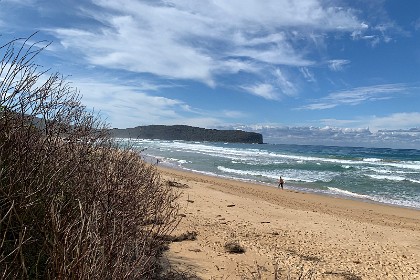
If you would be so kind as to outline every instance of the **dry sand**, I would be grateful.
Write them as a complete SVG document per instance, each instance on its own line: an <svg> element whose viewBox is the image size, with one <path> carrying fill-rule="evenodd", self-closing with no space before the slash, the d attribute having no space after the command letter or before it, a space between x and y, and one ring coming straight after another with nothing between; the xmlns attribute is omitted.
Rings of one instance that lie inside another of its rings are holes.
<svg viewBox="0 0 420 280"><path fill-rule="evenodd" d="M164 179L188 185L183 191L181 213L185 215L173 235L194 231L198 233L196 241L173 242L165 255L170 263L179 270L191 270L203 279L274 279L275 270L281 273L280 279L298 279L300 274L312 273L313 279L420 279L420 211L416 210L330 197L287 190L287 183L284 190L272 187L206 176L188 172L159 167ZM226 252L224 245L230 241L238 241L247 251L242 254L234 254Z"/></svg>

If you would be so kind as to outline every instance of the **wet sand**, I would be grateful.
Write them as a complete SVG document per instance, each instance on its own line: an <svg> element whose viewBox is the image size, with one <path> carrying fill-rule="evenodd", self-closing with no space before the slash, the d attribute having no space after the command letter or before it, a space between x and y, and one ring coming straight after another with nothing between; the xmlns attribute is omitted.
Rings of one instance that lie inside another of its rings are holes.
<svg viewBox="0 0 420 280"><path fill-rule="evenodd" d="M276 272L282 275L279 279L297 279L301 274L312 275L313 279L420 279L420 210L403 208L305 193L287 190L287 183L284 190L272 187L202 175L163 167L159 167L163 179L188 185L188 188L182 188L181 213L184 217L173 235L189 232L197 232L197 239L193 241L173 242L165 256L176 270L193 271L203 279L273 279ZM245 253L239 254L226 252L225 243L235 241L245 249Z"/></svg>

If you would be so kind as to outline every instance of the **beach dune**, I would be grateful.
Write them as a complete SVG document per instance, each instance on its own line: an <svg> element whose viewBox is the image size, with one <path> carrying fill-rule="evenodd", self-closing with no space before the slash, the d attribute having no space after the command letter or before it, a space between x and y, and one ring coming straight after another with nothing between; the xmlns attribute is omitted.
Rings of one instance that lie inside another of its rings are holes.
<svg viewBox="0 0 420 280"><path fill-rule="evenodd" d="M188 185L183 191L181 201L183 218L174 235L190 232L197 232L197 240L172 243L165 256L171 266L180 271L195 272L201 279L274 279L275 273L283 275L279 279L296 279L301 275L306 275L308 279L420 279L420 211L418 210L298 192L284 189L201 175L200 174L159 167L163 179ZM231 253L224 247L227 242L235 242L244 249L245 253Z"/></svg>

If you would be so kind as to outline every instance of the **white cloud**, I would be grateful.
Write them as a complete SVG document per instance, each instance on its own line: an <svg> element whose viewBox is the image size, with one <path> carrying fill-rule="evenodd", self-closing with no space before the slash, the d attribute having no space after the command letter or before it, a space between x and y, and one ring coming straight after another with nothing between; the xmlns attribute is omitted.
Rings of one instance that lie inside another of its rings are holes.
<svg viewBox="0 0 420 280"><path fill-rule="evenodd" d="M415 129L397 130L381 130L373 133L369 128L355 128L327 126L322 127L312 126L301 126L291 127L272 124L273 125L248 125L232 126L226 127L232 129L241 129L249 131L253 131L263 134L264 142L271 143L315 145L350 146L379 147L402 148L411 148L420 149L420 128Z"/></svg>
<svg viewBox="0 0 420 280"><path fill-rule="evenodd" d="M367 118L359 118L348 120L342 119L338 119L329 118L325 119L322 119L318 121L325 126L340 127L356 128L361 127L370 127L368 122L366 122Z"/></svg>
<svg viewBox="0 0 420 280"><path fill-rule="evenodd" d="M100 111L100 114L114 127L123 128L149 124L165 124L169 125L180 124L191 125L205 127L214 127L219 125L225 121L225 118L234 119L241 119L249 115L236 110L205 111L192 107L183 101L150 94L143 91L145 89L150 91L154 91L156 87L152 84L144 83L130 85L124 84L116 80L105 81L79 78L74 78L71 85L75 87L83 94L82 102L90 110Z"/></svg>
<svg viewBox="0 0 420 280"><path fill-rule="evenodd" d="M307 53L302 51L302 43L312 41L313 32L302 33L304 41L295 42L291 33L285 32L291 28L298 30L351 32L361 30L365 27L356 17L353 10L330 6L317 0L294 1L278 0L256 1L258 0L206 1L181 0L172 2L168 1L95 0L96 9L79 7L85 17L94 19L100 24L96 26L91 25L84 30L65 28L50 30L61 42L63 46L79 51L85 59L94 65L115 69L122 69L142 73L149 73L169 79L188 79L202 82L210 86L217 86L217 75L245 72L253 73L267 71L272 65L305 66L315 63L307 58Z"/></svg>
<svg viewBox="0 0 420 280"><path fill-rule="evenodd" d="M405 112L401 113L395 113L388 116L380 117L374 117L369 121L369 125L374 131L378 130L389 129L397 129L406 128L420 127L420 112Z"/></svg>
<svg viewBox="0 0 420 280"><path fill-rule="evenodd" d="M416 31L420 30L420 18L416 20L413 24Z"/></svg>
<svg viewBox="0 0 420 280"><path fill-rule="evenodd" d="M214 15L219 15L218 18L224 23L232 21L238 23L238 26L244 25L251 26L256 26L250 30L256 30L260 25L271 26L310 26L317 29L327 29L332 30L361 28L362 24L358 21L351 10L337 7L325 7L321 1L315 0L296 1L278 0L268 0L263 2L256 0L233 0L229 1L217 0L211 4L203 5L195 4L195 8L202 6L197 10L202 13L210 13ZM191 7L192 1L178 1Z"/></svg>
<svg viewBox="0 0 420 280"><path fill-rule="evenodd" d="M299 70L304 77L308 82L316 82L316 80L314 74L306 67L302 67L300 68L299 69Z"/></svg>
<svg viewBox="0 0 420 280"><path fill-rule="evenodd" d="M80 90L83 94L83 103L89 108L100 109L102 115L115 127L124 127L150 123L161 123L169 119L178 119L182 117L178 111L183 111L184 102L178 100L157 96L152 96L140 91L135 87L115 84L115 82L111 83L98 81L87 79L74 79L72 84ZM101 108L94 108L99 105Z"/></svg>
<svg viewBox="0 0 420 280"><path fill-rule="evenodd" d="M283 33L275 33L264 36L259 36L255 34L244 34L245 30L240 33L236 32L233 37L233 41L235 48L228 55L239 57L244 57L265 63L270 64L298 66L307 66L315 63L304 58L293 46L290 42L290 39Z"/></svg>
<svg viewBox="0 0 420 280"><path fill-rule="evenodd" d="M376 132L380 130L385 130L408 129L418 127L420 128L420 112L398 112L400 113L395 113L385 116L378 117L378 116L362 116L354 118L349 120L337 119L323 119L319 121L327 126L346 127L356 128L359 127L369 127L372 132Z"/></svg>
<svg viewBox="0 0 420 280"><path fill-rule="evenodd" d="M247 47L252 46L256 46L270 44L280 44L286 42L287 42L287 36L282 32L275 33L260 37L254 37L246 38L244 33L240 33L239 32L234 34L233 39L234 43L239 46L243 46Z"/></svg>
<svg viewBox="0 0 420 280"><path fill-rule="evenodd" d="M256 96L258 96L268 100L281 100L283 96L292 96L296 95L298 90L296 86L284 72L277 68L269 74L274 78L270 82L256 83L252 85L240 86L241 89Z"/></svg>
<svg viewBox="0 0 420 280"><path fill-rule="evenodd" d="M264 135L264 141L269 143L302 144L340 145L348 145L352 142L355 146L355 139L369 140L372 134L368 129L356 129L332 127L327 126L323 127L307 126L299 126L295 127L283 126L278 126L272 125L268 126L262 125L264 126L255 126L241 127L245 129L258 132Z"/></svg>
<svg viewBox="0 0 420 280"><path fill-rule="evenodd" d="M280 69L276 69L274 72L274 74L277 83L281 89L283 93L289 96L293 96L296 95L297 91L297 89L296 87L290 80Z"/></svg>
<svg viewBox="0 0 420 280"><path fill-rule="evenodd" d="M234 74L239 72L242 71L250 73L256 73L260 71L261 67L254 63L247 61L242 61L238 59L227 59L229 60L221 61L218 67L222 73L230 73Z"/></svg>
<svg viewBox="0 0 420 280"><path fill-rule="evenodd" d="M36 0L4 0L0 1L1 2L7 3L7 2L11 3L15 5L19 5L30 6L34 5L36 2Z"/></svg>
<svg viewBox="0 0 420 280"><path fill-rule="evenodd" d="M360 87L348 90L345 90L331 93L327 96L320 99L316 100L311 104L303 106L297 109L312 110L317 110L333 108L340 105L357 105L364 102L371 101L375 101L395 98L401 94L408 90L408 86L403 84L385 84L381 85L377 85L365 87Z"/></svg>
<svg viewBox="0 0 420 280"><path fill-rule="evenodd" d="M266 63L273 64L281 65L298 66L308 66L314 63L310 61L305 59L304 59L297 54L293 49L287 46L278 46L265 49L240 49L231 55L234 55L240 57L245 57L249 58Z"/></svg>
<svg viewBox="0 0 420 280"><path fill-rule="evenodd" d="M350 61L349 60L337 59L335 60L329 60L328 63L328 67L333 71L339 71L343 70L344 66L350 63Z"/></svg>
<svg viewBox="0 0 420 280"><path fill-rule="evenodd" d="M268 100L279 100L280 98L279 94L277 93L275 88L270 84L266 83L260 83L250 86L242 86L241 88L249 93L253 94L253 95L261 97Z"/></svg>
<svg viewBox="0 0 420 280"><path fill-rule="evenodd" d="M365 29L356 30L352 32L352 36L353 40L364 40L373 47L375 47L382 42L387 43L394 41L391 36L397 34L398 36L402 36L407 37L411 36L410 33L399 26L392 21L386 16L382 18L381 22L375 25L370 26Z"/></svg>
<svg viewBox="0 0 420 280"><path fill-rule="evenodd" d="M311 104L307 105L297 108L297 110L322 110L329 109L333 108L337 106L337 104L329 103L316 102L316 103Z"/></svg>
<svg viewBox="0 0 420 280"><path fill-rule="evenodd" d="M243 112L231 110L223 110L222 112L223 116L228 117L226 118L240 119L248 116L250 115Z"/></svg>

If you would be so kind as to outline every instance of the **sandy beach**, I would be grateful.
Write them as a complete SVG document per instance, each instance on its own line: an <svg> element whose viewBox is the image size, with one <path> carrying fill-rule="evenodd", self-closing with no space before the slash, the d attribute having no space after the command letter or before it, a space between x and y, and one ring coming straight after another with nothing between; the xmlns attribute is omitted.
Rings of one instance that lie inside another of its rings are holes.
<svg viewBox="0 0 420 280"><path fill-rule="evenodd" d="M202 175L163 167L159 167L163 179L189 186L181 189L183 193L181 200L183 219L173 235L189 232L197 232L197 239L171 243L170 248L165 255L171 265L181 271L194 271L201 279L274 279L275 273L281 274L280 279L297 279L301 275L312 275L312 279L420 279L420 210L403 208L292 191L287 189L287 181L283 190L272 187ZM245 249L244 253L229 253L224 246L229 242L236 242Z"/></svg>

